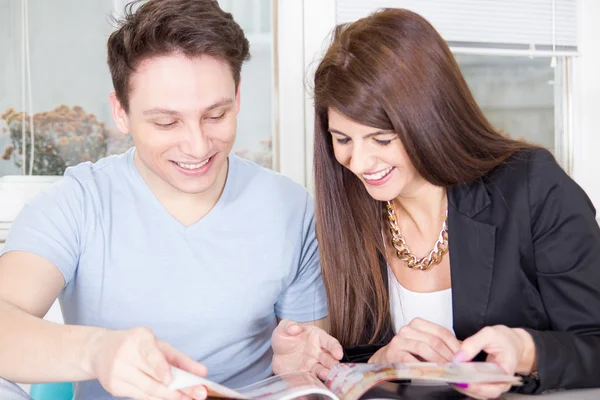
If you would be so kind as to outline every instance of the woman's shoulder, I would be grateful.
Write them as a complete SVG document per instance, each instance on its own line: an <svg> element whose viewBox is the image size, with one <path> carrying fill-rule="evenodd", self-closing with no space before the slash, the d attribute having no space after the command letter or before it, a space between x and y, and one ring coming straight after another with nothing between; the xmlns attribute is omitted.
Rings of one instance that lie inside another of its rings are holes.
<svg viewBox="0 0 600 400"><path fill-rule="evenodd" d="M530 191L534 187L541 189L545 187L549 188L554 185L563 183L566 181L573 182L572 180L564 170L558 163L552 153L546 149L541 147L534 147L523 149L514 153L500 165L492 170L483 178L485 182L509 188L515 188L518 186L526 185Z"/></svg>
<svg viewBox="0 0 600 400"><path fill-rule="evenodd" d="M485 176L483 180L488 188L488 193L498 193L504 198L513 198L525 196L530 208L535 210L551 198L562 203L574 203L591 206L591 202L583 190L567 173L559 164L552 153L545 148L533 147L516 152L503 163Z"/></svg>

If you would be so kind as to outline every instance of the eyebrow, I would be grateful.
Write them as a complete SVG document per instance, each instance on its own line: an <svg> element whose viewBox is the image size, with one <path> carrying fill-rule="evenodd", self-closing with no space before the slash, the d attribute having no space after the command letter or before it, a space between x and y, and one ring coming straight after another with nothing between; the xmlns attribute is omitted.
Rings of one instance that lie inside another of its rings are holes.
<svg viewBox="0 0 600 400"><path fill-rule="evenodd" d="M387 135L392 134L395 132L384 130L379 130L381 131L376 131L368 134L364 136L364 138L368 138L377 136L382 135ZM347 137L349 136L344 133L334 129L329 129L329 132L332 133L342 135Z"/></svg>
<svg viewBox="0 0 600 400"><path fill-rule="evenodd" d="M182 114L177 111L165 108L158 107L143 111L143 115L164 115L175 116L179 116ZM228 98L219 101L205 108L202 112L207 112L222 106L233 104L233 99Z"/></svg>

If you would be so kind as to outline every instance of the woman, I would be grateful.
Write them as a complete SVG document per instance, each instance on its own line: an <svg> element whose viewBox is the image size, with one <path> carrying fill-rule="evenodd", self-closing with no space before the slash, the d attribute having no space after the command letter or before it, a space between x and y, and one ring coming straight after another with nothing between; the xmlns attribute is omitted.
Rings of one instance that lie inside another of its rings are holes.
<svg viewBox="0 0 600 400"><path fill-rule="evenodd" d="M316 222L324 279L328 295L331 333L350 352L366 353L371 362L412 361L468 361L484 350L483 360L496 361L508 372L525 376L524 392L537 393L550 389L600 386L600 260L600 233L592 204L582 189L565 174L548 151L501 134L488 123L472 96L447 45L430 24L414 13L399 9L387 9L335 30L333 41L315 73L315 148ZM510 388L503 385L473 385L459 389L479 398L494 398Z"/></svg>

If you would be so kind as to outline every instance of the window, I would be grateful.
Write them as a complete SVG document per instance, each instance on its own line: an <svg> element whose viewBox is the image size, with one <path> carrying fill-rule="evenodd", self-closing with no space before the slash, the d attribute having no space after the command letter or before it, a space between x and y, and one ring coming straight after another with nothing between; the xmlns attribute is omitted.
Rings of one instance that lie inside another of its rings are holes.
<svg viewBox="0 0 600 400"><path fill-rule="evenodd" d="M562 116L562 81L564 59L553 68L550 57L539 57L533 58L521 56L477 55L455 54L456 59L473 94L484 114L495 127L511 136L521 138L543 146L554 152L560 144L563 131Z"/></svg>
<svg viewBox="0 0 600 400"><path fill-rule="evenodd" d="M112 30L109 18L118 3L120 8L125 2L118 0L85 1L61 0L31 2L0 1L0 77L1 82L0 101L0 175L62 175L66 167L85 161L95 161L105 156L123 152L132 145L130 136L120 134L113 123L108 98L112 85L106 61L106 41ZM272 139L273 127L273 55L272 2L268 0L251 1L221 0L222 7L233 14L243 27L250 41L252 60L244 66L242 73L242 107L238 122L238 137L234 152L270 168L273 157Z"/></svg>
<svg viewBox="0 0 600 400"><path fill-rule="evenodd" d="M220 5L223 9L230 12L243 29L250 43L251 60L243 66L241 82L241 109L238 118L238 126L236 142L234 149L235 153L268 168L273 168L273 127L274 123L273 100L274 89L273 80L273 57L274 37L272 19L272 0L219 0Z"/></svg>

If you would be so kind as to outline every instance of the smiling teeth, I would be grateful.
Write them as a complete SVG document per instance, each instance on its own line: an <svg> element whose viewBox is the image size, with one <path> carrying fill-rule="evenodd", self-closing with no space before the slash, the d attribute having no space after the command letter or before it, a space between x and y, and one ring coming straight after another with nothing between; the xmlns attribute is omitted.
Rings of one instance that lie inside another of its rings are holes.
<svg viewBox="0 0 600 400"><path fill-rule="evenodd" d="M188 164L176 162L176 164L183 168L192 170L201 168L209 162L210 158L201 163L195 164Z"/></svg>
<svg viewBox="0 0 600 400"><path fill-rule="evenodd" d="M363 174L363 177L367 180L373 181L380 180L386 176L392 171L393 167L390 167L387 169L374 174Z"/></svg>

